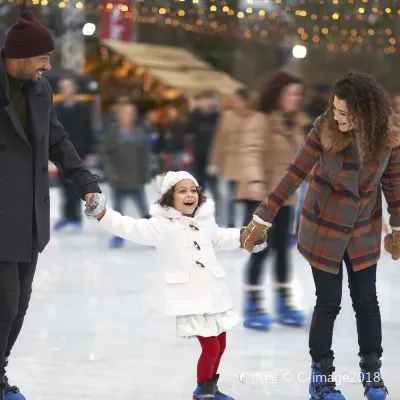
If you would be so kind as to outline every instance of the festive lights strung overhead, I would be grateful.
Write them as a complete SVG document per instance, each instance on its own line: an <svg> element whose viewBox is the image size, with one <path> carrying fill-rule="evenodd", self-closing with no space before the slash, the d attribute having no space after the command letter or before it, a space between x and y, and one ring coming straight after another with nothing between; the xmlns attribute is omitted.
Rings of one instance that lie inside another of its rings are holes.
<svg viewBox="0 0 400 400"><path fill-rule="evenodd" d="M397 21L394 15L400 15L400 8L394 8L396 1L392 1L392 7L383 7L381 11L376 7L370 7L370 14L366 12L366 5L362 7L357 7L352 10L341 7L342 14L337 11L330 14L326 13L318 14L314 12L294 8L288 5L281 9L255 9L249 6L235 12L222 2L217 10L233 18L238 18L241 22L232 24L233 30L229 23L229 18L218 22L215 13L216 6L212 6L208 9L194 8L185 9L185 15L193 19L182 21L179 17L180 9L162 8L144 6L140 8L140 13L143 23L156 23L172 27L182 27L188 31L203 32L212 32L216 34L229 34L247 39L270 43L276 42L278 36L297 34L300 41L311 47L325 47L328 51L359 52L365 51L372 53L379 49L388 54L395 53L397 43L395 30ZM368 16L376 13L380 19L384 18L384 23L377 22L375 17L371 22ZM334 0L332 4L338 4L338 1ZM310 10L314 9L309 5ZM364 0L364 4L369 2ZM352 0L348 3L353 4Z"/></svg>
<svg viewBox="0 0 400 400"><path fill-rule="evenodd" d="M328 51L359 52L365 50L371 53L381 48L386 54L394 54L397 48L396 26L400 17L400 2L396 0L388 1L388 7L375 0L346 0L351 7L338 0L321 0L312 4L302 0L295 6L291 4L284 5L282 0L263 0L266 5L276 4L275 8L267 7L263 9L254 7L253 0L247 0L247 5L239 10L232 10L225 1L218 1L206 8L198 7L198 0L175 0L174 8L154 6L147 0L137 0L138 4L136 10L129 10L128 5L108 3L104 6L76 0L28 0L27 6L49 6L63 8L70 1L80 10L90 9L105 12L122 14L134 22L144 24L155 24L168 27L184 29L189 32L194 32L232 36L263 43L273 43L278 36L294 34L306 45L317 47L324 46ZM7 0L11 3L22 4L22 0Z"/></svg>

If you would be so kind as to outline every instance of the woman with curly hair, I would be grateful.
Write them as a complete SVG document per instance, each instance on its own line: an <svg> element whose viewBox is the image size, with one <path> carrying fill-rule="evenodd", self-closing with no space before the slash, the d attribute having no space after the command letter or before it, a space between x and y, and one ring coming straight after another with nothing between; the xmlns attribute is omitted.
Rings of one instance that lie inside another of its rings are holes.
<svg viewBox="0 0 400 400"><path fill-rule="evenodd" d="M360 73L348 73L334 83L333 94L328 111L316 120L302 147L296 155L283 177L257 209L250 225L245 231L247 249L251 251L254 241L266 238L265 228L271 226L278 211L310 172L311 179L302 210L298 240L298 250L311 265L316 289L316 301L310 329L309 340L310 354L312 358L312 372L309 390L312 399L343 400L343 396L336 388L332 378L334 354L331 348L335 318L341 309L343 262L346 266L351 297L356 317L358 337L361 374L365 395L368 400L386 400L387 391L381 377L382 335L381 318L376 289L376 272L381 250L382 216L382 202L381 187L387 201L392 232L385 237L385 249L396 259L400 258L400 117L391 109L388 97L378 83L370 76Z"/></svg>
<svg viewBox="0 0 400 400"><path fill-rule="evenodd" d="M303 84L299 78L283 71L278 71L269 78L261 89L258 104L258 112L248 119L246 129L241 140L241 151L238 164L240 173L236 199L244 202L246 211L244 224L248 224L251 220L253 214L259 203L277 183L304 140L306 129L309 122L306 116L300 112L303 95ZM292 301L291 274L292 268L289 243L290 233L293 220L297 196L293 195L279 212L277 216L278 223L272 230L270 237L272 242L264 251L252 254L248 263L245 274L244 326L247 328L268 331L271 325L271 318L261 304L264 296L263 277L267 258L273 249L275 256L273 269L274 281L275 307L278 322L287 325L300 327L304 324L305 314L294 306Z"/></svg>
<svg viewBox="0 0 400 400"><path fill-rule="evenodd" d="M193 394L193 399L226 400L233 400L233 398L219 391L217 384L219 377L218 370L221 358L225 350L227 331L236 326L240 320L238 313L234 310L229 292L223 278L226 274L218 262L216 252L223 250L231 250L245 246L241 242L240 229L220 229L215 222L213 201L205 197L196 179L186 171L171 171L159 179L161 197L150 209L152 219L136 219L125 216L109 208L94 217L98 219L100 227L122 238L145 245L155 246L162 262L165 279L166 305L166 314L176 316L176 328L177 336L187 338L196 337L200 343L202 350L197 366L197 386Z"/></svg>

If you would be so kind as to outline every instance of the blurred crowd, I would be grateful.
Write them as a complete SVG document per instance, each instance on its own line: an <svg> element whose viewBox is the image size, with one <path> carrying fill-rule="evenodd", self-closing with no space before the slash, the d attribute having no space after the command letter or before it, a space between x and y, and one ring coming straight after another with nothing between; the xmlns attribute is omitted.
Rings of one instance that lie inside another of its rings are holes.
<svg viewBox="0 0 400 400"><path fill-rule="evenodd" d="M330 97L331 86L325 82L308 89L299 78L279 70L265 82L256 94L244 87L236 90L227 106L222 106L217 95L210 91L204 91L188 98L184 106L171 105L166 107L143 110L137 107L127 92L117 95L110 106L108 114L103 117L101 135L96 137L91 120L90 104L77 101L77 85L73 79L66 77L59 82L59 90L64 99L57 104L57 113L79 154L90 165L94 156L98 159L104 180L109 182L113 193L112 206L122 213L124 201L129 198L133 199L141 216L148 217L149 203L144 189L159 173L171 170L189 170L216 202L216 218L221 224L233 227L237 218L234 207L239 201L245 206L244 226L251 218L252 212L282 175L317 117L325 111ZM56 231L72 224L78 230L82 225L82 214L80 201L71 185L58 176L64 199L61 219L55 225ZM285 223L288 227L283 239L287 245L295 243L300 208L307 186L306 181L300 188L296 196L286 204L288 210ZM118 237L109 244L113 247L120 247L123 243ZM219 192L221 180L226 188L223 197Z"/></svg>
<svg viewBox="0 0 400 400"><path fill-rule="evenodd" d="M280 180L318 117L325 112L330 101L331 89L330 84L322 83L307 89L301 79L283 71L277 71L254 93L244 87L236 90L228 107L223 106L214 92L204 91L188 99L184 107L170 106L159 109L141 110L127 93L116 96L102 122L102 134L96 138L91 127L89 105L76 100L76 83L67 77L59 82L63 100L57 104L57 114L81 157L90 165L93 157L98 158L104 179L111 187L111 207L123 214L126 201L133 201L141 218L149 218L149 204L145 188L158 174L168 171L186 170L192 173L215 203L217 224L234 228L239 223L244 227L251 221L255 209ZM269 330L271 319L263 304L265 291L263 285L267 257L273 252L274 258L273 269L276 312L283 324L301 327L305 324L305 314L293 304L291 248L297 241L300 212L308 183L306 178L297 191L284 205L276 217L269 236L268 248L258 253L253 253L247 262L244 281L244 327L252 329ZM81 202L71 185L59 176L63 200L62 218L53 226L56 231L68 226L78 230L82 229L82 215ZM125 245L121 237L111 237L109 248L120 248ZM237 203L241 203L241 214L237 214Z"/></svg>

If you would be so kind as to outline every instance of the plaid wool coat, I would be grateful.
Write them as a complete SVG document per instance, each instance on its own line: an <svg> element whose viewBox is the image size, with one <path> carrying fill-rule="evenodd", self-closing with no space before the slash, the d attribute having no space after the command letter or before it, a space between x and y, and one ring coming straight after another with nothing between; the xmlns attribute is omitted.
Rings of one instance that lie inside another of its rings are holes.
<svg viewBox="0 0 400 400"><path fill-rule="evenodd" d="M381 187L387 200L391 227L400 227L400 116L393 113L390 119L385 146L377 151L376 155L379 160L375 165L363 164L362 148L358 144L355 132L340 132L335 122L326 115L319 117L283 177L257 209L254 215L271 224L279 210L310 173L311 177L308 191L303 204L300 223L297 247L302 256L314 267L337 275L346 249L355 272L376 264L380 257L382 226L382 202Z"/></svg>

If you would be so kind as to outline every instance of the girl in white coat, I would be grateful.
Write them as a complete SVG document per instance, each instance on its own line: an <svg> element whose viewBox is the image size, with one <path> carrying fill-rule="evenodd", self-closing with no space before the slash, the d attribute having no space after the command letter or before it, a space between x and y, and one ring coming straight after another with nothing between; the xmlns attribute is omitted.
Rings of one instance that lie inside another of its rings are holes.
<svg viewBox="0 0 400 400"><path fill-rule="evenodd" d="M159 182L161 197L150 209L151 219L136 219L122 215L108 208L96 217L99 221L99 226L115 235L140 244L154 246L161 258L165 278L166 300L166 313L176 316L177 335L181 337L198 337L202 350L197 367L197 386L193 394L193 399L234 400L219 391L217 385L219 364L226 345L226 332L240 322L238 314L232 307L232 301L224 280L225 272L221 267L215 253L221 250L231 250L241 247L240 230L219 228L215 222L213 202L205 197L195 178L188 173L183 172L168 172Z"/></svg>

